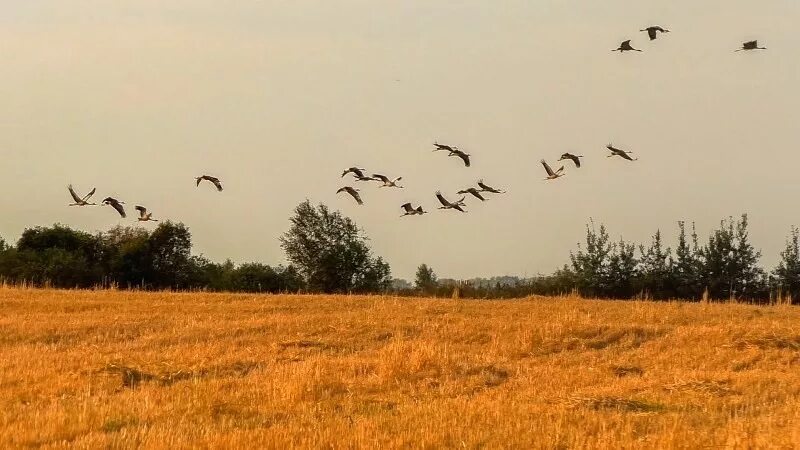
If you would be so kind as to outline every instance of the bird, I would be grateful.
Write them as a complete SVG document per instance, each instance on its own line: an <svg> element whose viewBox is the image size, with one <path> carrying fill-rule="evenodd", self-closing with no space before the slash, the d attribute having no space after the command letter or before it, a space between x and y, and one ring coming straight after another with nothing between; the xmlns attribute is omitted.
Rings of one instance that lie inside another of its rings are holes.
<svg viewBox="0 0 800 450"><path fill-rule="evenodd" d="M570 153L563 153L559 159L559 161L566 160L568 159L573 161L576 167L576 168L580 168L581 166L580 158L584 157L581 155L574 155Z"/></svg>
<svg viewBox="0 0 800 450"><path fill-rule="evenodd" d="M463 162L466 167L470 167L470 155L458 149L453 149L455 150L451 150L448 156L456 156L462 159Z"/></svg>
<svg viewBox="0 0 800 450"><path fill-rule="evenodd" d="M437 148L436 149L432 151L446 151L453 152L453 151L458 149L458 147L441 144L437 144L439 143L435 141L433 145Z"/></svg>
<svg viewBox="0 0 800 450"><path fill-rule="evenodd" d="M359 194L359 190L354 188L350 186L346 186L337 190L337 194L343 192L345 192L351 195L356 201L359 205L363 205L363 202Z"/></svg>
<svg viewBox="0 0 800 450"><path fill-rule="evenodd" d="M122 218L126 218L126 214L123 206L124 202L121 202L111 197L107 197L101 202L105 205L110 205L119 213Z"/></svg>
<svg viewBox="0 0 800 450"><path fill-rule="evenodd" d="M646 31L651 41L656 39L657 37L657 32L666 33L671 31L658 26L651 26L644 29L640 30L642 32Z"/></svg>
<svg viewBox="0 0 800 450"><path fill-rule="evenodd" d="M623 158L630 161L635 161L639 158L631 158L630 156L633 152L628 151L624 151L616 148L611 144L610 144L605 147L612 153L607 157L619 156Z"/></svg>
<svg viewBox="0 0 800 450"><path fill-rule="evenodd" d="M153 219L152 217L152 213L148 213L146 208L142 206L137 205L135 208L139 212L140 216L138 217L138 221L143 221L141 222L150 221L158 221L157 219Z"/></svg>
<svg viewBox="0 0 800 450"><path fill-rule="evenodd" d="M497 194L501 194L506 193L506 191L493 188L493 187L486 185L482 179L480 180L479 180L477 184L481 188L481 192L488 192Z"/></svg>
<svg viewBox="0 0 800 450"><path fill-rule="evenodd" d="M437 209L455 209L463 213L467 212L462 209L462 206L466 206L464 202L465 197L463 196L459 200L454 203L452 203L445 199L441 192L437 190L436 196L439 201L443 206L442 206Z"/></svg>
<svg viewBox="0 0 800 450"><path fill-rule="evenodd" d="M618 51L621 53L627 51L636 51L641 52L642 50L637 49L633 48L630 44L631 40L625 40L627 41L623 41L618 48L611 51Z"/></svg>
<svg viewBox="0 0 800 450"><path fill-rule="evenodd" d="M196 177L196 185L199 186L200 182L204 180L208 181L214 184L216 187L218 191L222 191L223 189L222 185L219 179L215 177L207 175L203 175L199 177Z"/></svg>
<svg viewBox="0 0 800 450"><path fill-rule="evenodd" d="M766 49L766 47L758 47L758 41L756 40L752 40L754 41L750 41L743 43L741 48L736 50L736 52L744 50L748 51L746 50Z"/></svg>
<svg viewBox="0 0 800 450"><path fill-rule="evenodd" d="M402 188L404 187L397 184L398 181L402 180L402 177L398 177L392 180L390 180L387 176L380 174L373 174L372 177L373 180L383 182L383 185L379 187L389 187Z"/></svg>
<svg viewBox="0 0 800 450"><path fill-rule="evenodd" d="M88 200L93 196L96 191L96 188L94 188L86 195L82 198L78 196L74 190L72 185L68 185L68 189L75 203L70 204L69 206L82 206L97 205L94 203L89 203Z"/></svg>
<svg viewBox="0 0 800 450"><path fill-rule="evenodd" d="M421 215L426 213L422 208L421 206L417 207L416 209L411 206L411 203L406 203L400 206L406 212L400 217L402 217L410 215Z"/></svg>
<svg viewBox="0 0 800 450"><path fill-rule="evenodd" d="M486 198L485 198L481 195L479 190L473 187L472 187L456 192L459 194L470 194L482 201L486 201Z"/></svg>
<svg viewBox="0 0 800 450"><path fill-rule="evenodd" d="M541 163L546 171L548 176L544 180L553 180L558 178L564 175L563 173L564 167L562 166L555 172L551 169L547 162L542 158Z"/></svg>
<svg viewBox="0 0 800 450"><path fill-rule="evenodd" d="M353 173L355 177L362 176L363 176L363 173L366 169L354 167L350 167L342 172L341 177L343 177L349 173Z"/></svg>

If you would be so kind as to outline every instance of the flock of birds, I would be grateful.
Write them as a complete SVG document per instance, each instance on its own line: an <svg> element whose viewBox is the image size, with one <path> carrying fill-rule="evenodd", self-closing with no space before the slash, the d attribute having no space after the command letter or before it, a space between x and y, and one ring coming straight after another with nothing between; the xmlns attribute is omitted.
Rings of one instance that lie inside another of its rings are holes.
<svg viewBox="0 0 800 450"><path fill-rule="evenodd" d="M441 205L438 209L465 212L465 201L467 193L481 201L487 200L483 193L502 194L506 192L492 187L479 180L476 187L470 187L456 192L462 197L455 201L450 201L438 190L435 195ZM381 187L404 188L396 183L403 179L399 177L393 179L381 174L365 175L366 170L358 167L351 167L342 172L341 178L351 173L355 180L360 182L377 181L381 183ZM448 156L460 158L466 168L471 166L470 154L465 153L457 147L434 142L435 149L432 151L448 151ZM541 163L546 173L544 180L549 181L557 179L565 175L565 166L561 166L555 171L546 160L542 159ZM633 152L620 149L609 143L606 147L610 153L608 157L617 156L628 161L635 161L639 159L631 156ZM426 213L421 206L414 207L411 202L406 202L399 207L404 211L401 217L415 215L422 215ZM364 203L358 189L349 185L338 188L337 193L348 193L360 206ZM656 40L660 34L667 33L671 31L660 26L652 26L639 30L647 33L650 40ZM570 153L563 153L558 161L571 160L576 168L580 168L582 155L577 155ZM767 47L760 47L757 40L744 42L741 47L735 51L765 50ZM642 50L632 47L631 40L625 40L613 51L622 53L628 51L642 52Z"/></svg>
<svg viewBox="0 0 800 450"><path fill-rule="evenodd" d="M477 187L471 187L457 191L461 197L455 201L450 201L438 190L435 195L441 205L437 209L465 212L465 199L468 194L482 202L487 200L485 193L502 194L507 192L487 185L482 179L477 182ZM357 167L350 167L342 172L341 179L351 173L356 181L361 182L378 181L381 187L392 188L404 188L399 183L403 177L391 178L382 174L375 173L368 176L365 169ZM448 151L448 156L460 158L466 168L471 166L471 155L454 146L434 142L435 151ZM77 194L70 184L68 190L74 201L68 206L91 206L97 204L88 202L96 191L96 187L83 197ZM554 171L545 159L540 161L546 173L545 181L555 180L565 175L563 165ZM404 212L401 217L427 214L422 206L414 207L410 201L399 206ZM112 197L107 197L100 203L113 207L122 218L126 217L124 203ZM634 161L638 159L630 156L633 152L622 150L610 144L605 147L611 152L608 157L617 156L628 161ZM338 188L337 193L348 193L360 206L364 203L357 188L349 185ZM651 26L639 31L647 33L651 41L656 40L659 35L671 31L660 26ZM223 190L221 182L218 178L206 174L195 178L197 187L203 181L207 181L214 185L219 192ZM144 206L136 205L135 209L139 212L138 222L157 221ZM571 160L576 168L580 168L582 155L563 153L558 161ZM759 47L757 40L744 42L737 51L765 50L767 47ZM633 47L630 40L624 40L614 51L624 52L631 51L641 52L642 50Z"/></svg>
<svg viewBox="0 0 800 450"><path fill-rule="evenodd" d="M455 201L450 201L438 190L435 195L441 205L438 209L449 210L456 210L464 213L465 201L467 194L471 195L482 202L487 200L483 193L503 194L507 191L488 186L482 179L477 182L477 187L469 187L456 192L462 197ZM363 182L376 181L381 183L380 187L401 188L405 187L398 184L402 177L390 178L382 174L365 175L366 169L355 167L350 167L342 172L341 179L351 173L355 181ZM449 156L454 156L461 159L465 167L471 167L470 155L456 147L435 142L433 151L447 151ZM565 175L563 165L554 171L546 161L542 158L541 163L546 173L545 180L554 180ZM420 206L415 207L408 201L399 207L405 212L400 216L422 215L428 213ZM605 147L611 152L608 157L618 156L629 161L634 161L638 160L630 156L633 152L621 150L610 144ZM337 193L348 193L360 205L364 204L360 194L360 190L349 185L338 188ZM581 158L585 156L563 153L558 161L571 160L577 169L581 167Z"/></svg>
<svg viewBox="0 0 800 450"><path fill-rule="evenodd" d="M74 202L68 206L94 206L98 204L90 203L90 199L97 192L95 187L88 193L82 197L76 193L72 185L68 185L68 190ZM112 197L106 197L100 204L110 206L119 214L121 218L126 218L127 216L124 206L125 202ZM141 222L146 222L150 221L157 222L158 220L152 217L152 212L148 212L147 208L137 204L135 207L139 214L137 220ZM215 177L207 175L196 177L196 186L199 186L202 181L207 181L213 184L219 192L223 190L221 181Z"/></svg>

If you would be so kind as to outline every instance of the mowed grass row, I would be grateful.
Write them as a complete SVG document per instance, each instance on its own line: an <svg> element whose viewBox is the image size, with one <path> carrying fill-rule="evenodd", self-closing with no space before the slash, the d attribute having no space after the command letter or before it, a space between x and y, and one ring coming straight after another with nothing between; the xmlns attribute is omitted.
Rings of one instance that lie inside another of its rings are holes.
<svg viewBox="0 0 800 450"><path fill-rule="evenodd" d="M52 447L247 448L330 447L591 448L800 447L800 309L786 306L764 307L744 305L597 301L568 298L501 301L409 299L382 297L248 295L37 290L0 288L0 448L35 446Z"/></svg>

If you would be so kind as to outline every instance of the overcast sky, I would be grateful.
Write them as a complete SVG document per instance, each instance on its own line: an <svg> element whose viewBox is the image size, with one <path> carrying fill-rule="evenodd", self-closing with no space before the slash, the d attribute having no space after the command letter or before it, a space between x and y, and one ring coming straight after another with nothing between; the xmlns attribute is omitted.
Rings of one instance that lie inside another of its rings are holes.
<svg viewBox="0 0 800 450"><path fill-rule="evenodd" d="M151 208L155 216L185 222L192 231L196 251L214 260L285 262L278 240L294 207L306 198L339 209L364 228L376 253L388 260L395 276L411 278L418 263L428 263L443 277L546 274L568 261L568 254L583 237L588 218L607 225L613 237L642 242L660 227L673 245L677 220L696 221L702 238L727 215L750 214L752 241L764 251L763 265L773 265L791 225L800 223L800 109L800 40L796 28L800 7L798 0L737 1L725 0L622 1L348 0L215 1L203 0L0 0L0 191L0 235L13 242L26 226L60 223L88 231L105 230L122 222L110 208L68 208L67 183L84 193L96 185L99 199L109 195ZM361 184L364 207L335 192L343 183L339 173L351 164L404 179L406 189L391 191ZM435 190L440 189L450 196L480 179L510 192L481 204L468 198L468 214L436 210ZM544 182L540 159L556 160L565 150L584 155L584 166L553 182ZM460 146L473 156L472 168L431 149L433 140ZM227 188L219 195L210 185L195 189L193 176L205 173L220 176ZM608 142L636 152L636 163L605 157ZM422 217L399 218L403 202L421 203L431 213ZM651 44L639 29L654 23L673 30ZM743 41L758 38L768 51L733 53ZM610 53L626 38L644 53Z"/></svg>

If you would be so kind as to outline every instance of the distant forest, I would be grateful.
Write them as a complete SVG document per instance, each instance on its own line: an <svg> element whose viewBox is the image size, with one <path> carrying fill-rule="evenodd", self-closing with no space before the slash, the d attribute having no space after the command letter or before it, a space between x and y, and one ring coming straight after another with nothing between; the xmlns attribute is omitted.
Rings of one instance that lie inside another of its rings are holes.
<svg viewBox="0 0 800 450"><path fill-rule="evenodd" d="M800 293L800 233L793 226L777 267L769 271L757 265L761 254L749 241L747 215L721 221L720 226L701 242L692 224L678 223L677 245L674 249L664 246L661 232L657 230L648 243L639 245L622 240L612 241L604 225L587 224L584 242L569 254L569 263L551 274L524 279L510 276L467 280L438 279L433 269L425 264L419 266L414 283L390 278L390 266L381 258L372 254L367 238L353 221L321 204L314 207L307 200L296 207L288 229L279 239L290 265L273 267L259 263L234 264L230 261L218 263L193 253L190 230L182 223L162 222L152 231L134 227L119 227L93 234L58 225L25 229L15 246L0 239L0 282L64 288L107 288L153 290L193 290L243 292L372 293L477 298L510 298L538 295L578 294L585 297L627 299L740 300L758 302L789 302Z"/></svg>

